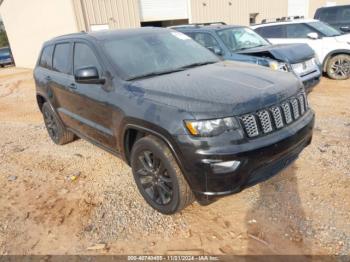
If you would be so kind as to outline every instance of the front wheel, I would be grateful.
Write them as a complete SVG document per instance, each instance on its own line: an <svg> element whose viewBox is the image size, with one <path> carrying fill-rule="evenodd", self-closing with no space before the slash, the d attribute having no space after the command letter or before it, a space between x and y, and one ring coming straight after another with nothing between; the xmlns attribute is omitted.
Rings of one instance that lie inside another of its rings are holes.
<svg viewBox="0 0 350 262"><path fill-rule="evenodd" d="M343 54L341 55L337 55L333 57L328 61L326 70L329 77L336 80L345 80L349 78L350 74L350 56L348 55Z"/></svg>
<svg viewBox="0 0 350 262"><path fill-rule="evenodd" d="M152 136L148 136L138 140L132 148L131 157L131 165L135 181L141 194L148 204L156 210L164 214L173 214L183 209L194 201L194 196L177 163L167 145L158 139Z"/></svg>

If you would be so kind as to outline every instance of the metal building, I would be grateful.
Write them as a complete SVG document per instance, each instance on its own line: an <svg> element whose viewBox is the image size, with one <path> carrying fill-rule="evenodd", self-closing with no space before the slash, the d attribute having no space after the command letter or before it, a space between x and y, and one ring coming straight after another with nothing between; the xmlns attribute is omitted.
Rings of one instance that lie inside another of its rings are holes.
<svg viewBox="0 0 350 262"><path fill-rule="evenodd" d="M315 8L327 4L325 0L49 0L0 0L0 13L3 19L14 58L17 66L33 68L35 64L39 51L43 42L55 36L74 32L106 29L129 28L144 26L166 26L189 23L221 21L231 24L249 25L251 23L259 23L263 19L269 19L286 16L292 12L294 16L297 12L309 13L314 12ZM339 4L350 0L338 0Z"/></svg>

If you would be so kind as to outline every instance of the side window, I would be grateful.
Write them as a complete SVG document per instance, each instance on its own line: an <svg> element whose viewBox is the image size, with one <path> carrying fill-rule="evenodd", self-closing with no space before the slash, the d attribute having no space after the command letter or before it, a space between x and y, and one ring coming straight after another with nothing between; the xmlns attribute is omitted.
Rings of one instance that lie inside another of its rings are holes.
<svg viewBox="0 0 350 262"><path fill-rule="evenodd" d="M290 38L308 38L308 36L306 36L310 33L315 32L315 30L313 30L307 26L303 24L287 24L286 27L287 37Z"/></svg>
<svg viewBox="0 0 350 262"><path fill-rule="evenodd" d="M266 38L284 38L286 37L285 33L285 29L283 25L277 25L275 26L269 26L258 28L255 31L263 37Z"/></svg>
<svg viewBox="0 0 350 262"><path fill-rule="evenodd" d="M71 47L70 43L64 43L62 44L56 44L54 52L53 63L53 69L59 72L67 74L71 74L71 60L72 62L71 55Z"/></svg>
<svg viewBox="0 0 350 262"><path fill-rule="evenodd" d="M52 59L53 49L53 45L49 46L48 46L43 49L39 63L40 66L44 68L51 69L52 65Z"/></svg>
<svg viewBox="0 0 350 262"><path fill-rule="evenodd" d="M101 74L101 66L97 58L94 53L89 46L83 43L75 43L74 48L74 72L78 69L86 67L96 67L100 74Z"/></svg>
<svg viewBox="0 0 350 262"><path fill-rule="evenodd" d="M218 43L214 37L207 33L194 33L193 35L193 39L200 44L205 47L212 51L215 49L220 50L222 50L221 49Z"/></svg>

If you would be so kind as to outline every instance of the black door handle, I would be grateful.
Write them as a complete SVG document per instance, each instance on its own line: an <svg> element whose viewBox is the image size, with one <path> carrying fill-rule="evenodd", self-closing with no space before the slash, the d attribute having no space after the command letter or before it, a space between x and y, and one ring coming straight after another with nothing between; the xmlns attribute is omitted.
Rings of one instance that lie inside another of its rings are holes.
<svg viewBox="0 0 350 262"><path fill-rule="evenodd" d="M69 88L74 89L78 88L77 87L75 83L71 83L69 86Z"/></svg>

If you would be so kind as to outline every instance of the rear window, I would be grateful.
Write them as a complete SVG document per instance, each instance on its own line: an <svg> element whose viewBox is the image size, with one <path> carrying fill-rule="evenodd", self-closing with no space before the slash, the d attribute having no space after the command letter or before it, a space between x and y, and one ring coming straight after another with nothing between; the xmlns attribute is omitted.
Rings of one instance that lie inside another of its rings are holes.
<svg viewBox="0 0 350 262"><path fill-rule="evenodd" d="M43 49L39 64L40 66L44 68L51 69L52 65L52 60L53 46L48 46Z"/></svg>
<svg viewBox="0 0 350 262"><path fill-rule="evenodd" d="M71 74L71 67L72 63L71 54L71 44L69 43L65 43L61 44L57 44L55 47L54 55L53 60L53 69L59 72L66 74Z"/></svg>
<svg viewBox="0 0 350 262"><path fill-rule="evenodd" d="M262 27L255 29L256 32L265 38L285 38L285 28L281 25L275 25L277 26L272 26Z"/></svg>
<svg viewBox="0 0 350 262"><path fill-rule="evenodd" d="M338 10L337 8L325 8L320 10L317 16L318 19L325 22L330 23L336 22L337 18Z"/></svg>

